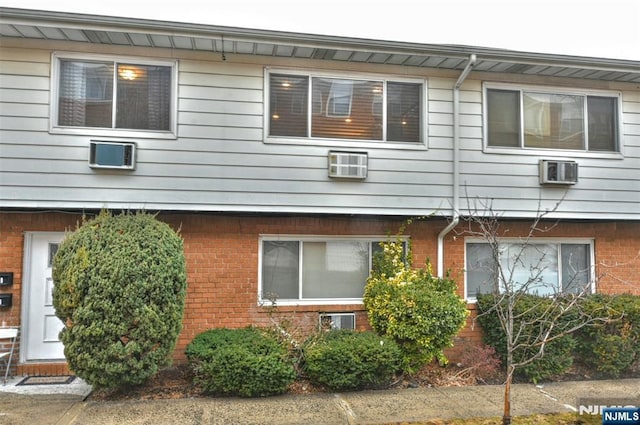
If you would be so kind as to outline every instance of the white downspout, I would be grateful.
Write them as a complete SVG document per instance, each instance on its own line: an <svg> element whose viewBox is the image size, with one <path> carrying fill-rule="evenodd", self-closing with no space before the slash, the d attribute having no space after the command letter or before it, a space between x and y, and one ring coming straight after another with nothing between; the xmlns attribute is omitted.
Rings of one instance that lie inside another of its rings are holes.
<svg viewBox="0 0 640 425"><path fill-rule="evenodd" d="M467 63L464 69L458 78L453 89L453 192L452 219L451 223L438 234L437 273L440 278L444 277L444 238L459 222L459 189L460 185L459 178L459 146L460 142L459 119L460 110L459 103L459 92L461 86L475 64L477 59L475 54L471 54Z"/></svg>

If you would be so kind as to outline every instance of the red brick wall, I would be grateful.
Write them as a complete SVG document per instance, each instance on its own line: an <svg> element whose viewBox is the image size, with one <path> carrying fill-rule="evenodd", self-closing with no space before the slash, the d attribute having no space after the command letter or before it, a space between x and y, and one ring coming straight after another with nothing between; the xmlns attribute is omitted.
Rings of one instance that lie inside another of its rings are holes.
<svg viewBox="0 0 640 425"><path fill-rule="evenodd" d="M258 247L260 234L321 235L384 235L397 230L402 225L402 219L378 219L367 217L310 217L224 216L188 214L163 214L158 217L180 231L184 240L188 279L188 287L183 329L175 351L175 361L184 361L184 349L196 334L213 327L241 327L251 324L269 324L271 320L292 321L292 332L301 332L316 325L318 312L358 311L357 322L360 329L368 327L361 305L285 307L278 307L277 312L258 305ZM552 222L545 225L550 229L541 236L594 238L599 291L609 293L629 292L640 295L640 222L604 223L584 223L562 223L554 227ZM0 320L12 325L20 325L24 231L61 231L74 228L82 216L75 214L49 213L0 213L0 271L14 271L14 285L0 291L14 293L14 307L0 310ZM422 266L429 258L435 271L437 255L437 235L446 224L444 220L428 219L410 225L407 231L413 242L414 265ZM459 294L463 296L464 237L462 224L458 230L447 235L445 243L445 268L452 270L452 277L459 282ZM46 365L24 365L18 370L27 373L59 373L61 364ZM503 223L502 228L511 237L527 234L529 222ZM481 335L477 326L473 330L471 317L467 326L457 338L458 343L463 340L479 341ZM447 353L455 358L458 350L454 349Z"/></svg>
<svg viewBox="0 0 640 425"><path fill-rule="evenodd" d="M394 221L363 218L269 217L243 217L176 215L167 215L160 217L175 228L180 228L184 239L189 282L183 332L180 337L176 351L175 360L184 360L184 348L199 332L214 327L243 327L249 324L270 324L272 318L281 321L293 321L292 328L299 331L311 328L317 324L319 311L328 312L360 311L356 321L359 328L366 328L367 322L361 305L278 307L275 316L272 309L258 306L258 257L259 235L264 234L320 235L383 235L398 230L402 220ZM414 247L415 254L424 262L427 257L436 258L436 236L443 223L436 221L420 226Z"/></svg>

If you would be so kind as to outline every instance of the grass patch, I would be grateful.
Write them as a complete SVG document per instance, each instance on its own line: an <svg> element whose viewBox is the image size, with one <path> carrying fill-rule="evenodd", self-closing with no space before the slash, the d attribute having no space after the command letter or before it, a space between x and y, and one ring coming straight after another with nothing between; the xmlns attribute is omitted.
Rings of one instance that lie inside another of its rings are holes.
<svg viewBox="0 0 640 425"><path fill-rule="evenodd" d="M601 425L603 418L599 415L578 415L575 413L562 413L560 414L540 414L525 416L513 417L512 424L515 425ZM423 422L404 422L385 424L386 425L502 425L502 418L498 417L492 418L474 418L462 419L440 420L434 420Z"/></svg>

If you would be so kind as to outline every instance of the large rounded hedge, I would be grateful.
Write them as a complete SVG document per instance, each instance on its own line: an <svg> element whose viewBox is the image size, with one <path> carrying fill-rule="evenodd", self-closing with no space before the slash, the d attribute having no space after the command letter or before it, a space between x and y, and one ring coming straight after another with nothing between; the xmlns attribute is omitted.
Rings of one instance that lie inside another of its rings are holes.
<svg viewBox="0 0 640 425"><path fill-rule="evenodd" d="M168 226L147 213L113 215L103 211L99 216L84 223L64 239L53 261L53 302L57 315L65 325L60 334L68 364L75 373L95 387L108 388L141 384L156 373L158 368L169 363L182 326L186 287L186 274L182 238Z"/></svg>

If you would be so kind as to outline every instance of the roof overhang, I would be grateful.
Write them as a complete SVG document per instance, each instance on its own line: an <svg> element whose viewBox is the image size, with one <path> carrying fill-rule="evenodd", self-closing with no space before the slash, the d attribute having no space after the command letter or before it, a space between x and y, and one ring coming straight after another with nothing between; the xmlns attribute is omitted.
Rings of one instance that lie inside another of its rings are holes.
<svg viewBox="0 0 640 425"><path fill-rule="evenodd" d="M473 70L481 72L578 78L605 81L640 83L640 61L597 58L524 52L469 46L424 44L296 33L128 18L10 8L0 8L0 37L68 41L122 46L153 47L236 54L394 65L455 70L462 70L472 54L476 55L477 60Z"/></svg>

